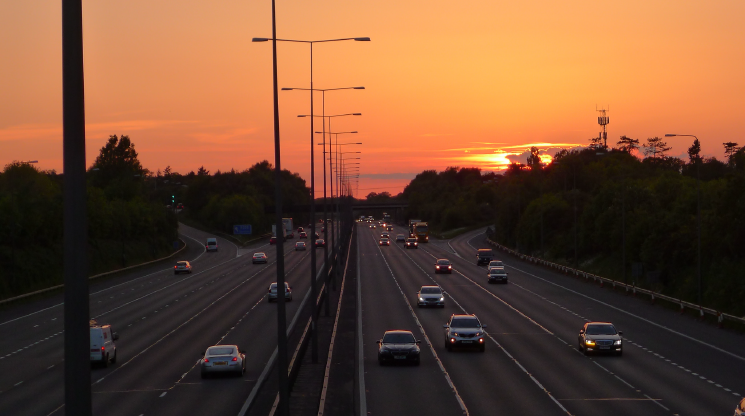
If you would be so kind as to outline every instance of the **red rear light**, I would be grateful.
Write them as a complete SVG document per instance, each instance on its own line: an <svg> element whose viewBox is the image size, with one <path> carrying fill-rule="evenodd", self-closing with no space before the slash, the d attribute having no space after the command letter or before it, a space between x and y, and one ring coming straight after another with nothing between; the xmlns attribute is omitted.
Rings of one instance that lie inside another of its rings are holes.
<svg viewBox="0 0 745 416"><path fill-rule="evenodd" d="M205 357L204 360L205 363L210 361L209 360L209 359Z"/></svg>
<svg viewBox="0 0 745 416"><path fill-rule="evenodd" d="M174 269L177 269L177 266L174 266Z"/></svg>
<svg viewBox="0 0 745 416"><path fill-rule="evenodd" d="M237 361L237 357L233 357L232 361L235 361L233 362Z"/></svg>
<svg viewBox="0 0 745 416"><path fill-rule="evenodd" d="M102 353L104 351L105 349L105 348L103 345L101 348Z"/></svg>

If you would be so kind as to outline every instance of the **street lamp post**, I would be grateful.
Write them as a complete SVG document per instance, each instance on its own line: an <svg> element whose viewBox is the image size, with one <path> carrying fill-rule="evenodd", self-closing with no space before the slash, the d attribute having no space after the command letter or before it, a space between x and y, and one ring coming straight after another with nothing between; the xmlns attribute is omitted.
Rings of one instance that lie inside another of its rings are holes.
<svg viewBox="0 0 745 416"><path fill-rule="evenodd" d="M697 269L698 291L698 304L702 305L702 287L701 264L701 207L700 184L700 156L695 159L697 175L697 238L698 242L697 255ZM697 140L699 139L695 135L685 134L665 134L665 137L692 137Z"/></svg>

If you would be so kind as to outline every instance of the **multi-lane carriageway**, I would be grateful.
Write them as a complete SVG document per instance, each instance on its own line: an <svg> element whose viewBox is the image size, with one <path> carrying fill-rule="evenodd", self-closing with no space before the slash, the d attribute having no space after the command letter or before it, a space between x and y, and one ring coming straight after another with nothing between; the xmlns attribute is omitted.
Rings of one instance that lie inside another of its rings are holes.
<svg viewBox="0 0 745 416"><path fill-rule="evenodd" d="M731 415L745 388L745 337L722 330L640 300L529 264L505 257L510 284L488 285L485 268L475 266L475 249L488 247L483 231L472 232L448 241L436 241L408 250L401 244L378 246L379 229L359 228L360 296L362 341L359 384L364 386L360 400L361 414L380 415L563 415ZM410 329L422 341L421 366L378 366L376 341L389 329ZM488 341L485 352L444 350L444 325L453 313L474 313L487 325ZM585 356L577 350L577 334L586 320L612 321L624 334L624 356ZM416 293L422 285L438 284L447 292L445 309L421 309L416 306ZM434 274L435 259L445 257L454 262L454 274ZM405 229L397 227L391 234L405 233Z"/></svg>
<svg viewBox="0 0 745 416"><path fill-rule="evenodd" d="M360 315L358 378L360 413L375 415L496 415L574 414L579 415L730 415L745 389L745 338L657 307L536 266L505 258L511 283L505 285L487 285L485 268L475 266L475 248L487 247L482 232L473 232L451 240L421 245L418 250L406 250L400 245L378 247L379 232L360 225L357 230ZM193 262L194 274L174 276L170 265L156 265L91 285L91 316L102 322L111 323L119 334L117 365L92 370L93 409L95 415L239 415L276 347L276 305L266 303L266 289L275 277L274 248L261 244L244 251L221 239L218 253L204 253L202 244L209 235L182 225L181 234L190 247L178 257ZM58 296L0 311L0 415L63 415L63 306ZM239 344L249 354L245 376L201 380L196 364L204 347L217 343ZM388 329L410 329L423 341L421 366L377 366L375 341ZM577 332L585 320L608 320L625 332L625 356L584 356L576 350ZM452 313L475 313L488 327L487 351L444 351L444 324ZM287 279L293 287L294 301L287 304L290 323L309 290L309 251L295 253L292 240L285 243ZM414 297L420 285L439 284L448 292L445 309L418 309ZM447 257L455 263L453 275L434 275L433 264L437 257ZM251 265L252 251L266 251L270 257L269 265ZM393 234L405 232L397 226Z"/></svg>

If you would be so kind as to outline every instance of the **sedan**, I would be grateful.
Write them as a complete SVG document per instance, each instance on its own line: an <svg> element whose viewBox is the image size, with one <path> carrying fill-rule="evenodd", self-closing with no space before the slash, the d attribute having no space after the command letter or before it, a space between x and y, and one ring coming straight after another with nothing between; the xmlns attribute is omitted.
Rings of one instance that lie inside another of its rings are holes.
<svg viewBox="0 0 745 416"><path fill-rule="evenodd" d="M299 238L302 239L306 239L308 237L306 232L300 232L299 234Z"/></svg>
<svg viewBox="0 0 745 416"><path fill-rule="evenodd" d="M491 267L487 274L488 279L488 283L496 283L500 282L505 284L508 283L508 277L507 273L503 267Z"/></svg>
<svg viewBox="0 0 745 416"><path fill-rule="evenodd" d="M416 365L420 365L420 341L416 339L411 331L405 330L391 330L385 332L382 339L378 340L377 343L379 345L378 358L380 366L390 362L394 363L399 362L405 363L406 362Z"/></svg>
<svg viewBox="0 0 745 416"><path fill-rule="evenodd" d="M253 264L262 263L266 264L268 260L268 258L266 254L262 252L258 252L253 254L252 261Z"/></svg>
<svg viewBox="0 0 745 416"><path fill-rule="evenodd" d="M376 228L376 225L375 224L371 224L369 227L369 228L374 229Z"/></svg>
<svg viewBox="0 0 745 416"><path fill-rule="evenodd" d="M389 233L385 232L384 231L381 235L381 238L390 238L390 237Z"/></svg>
<svg viewBox="0 0 745 416"><path fill-rule="evenodd" d="M380 246L390 246L390 240L387 238L380 238L379 243Z"/></svg>
<svg viewBox="0 0 745 416"><path fill-rule="evenodd" d="M428 306L435 306L444 307L444 293L439 286L422 286L417 294L417 303L419 307Z"/></svg>
<svg viewBox="0 0 745 416"><path fill-rule="evenodd" d="M317 239L315 242L315 247L317 248L321 247L325 247L326 243L325 240L321 239Z"/></svg>
<svg viewBox="0 0 745 416"><path fill-rule="evenodd" d="M274 236L272 236L269 241L269 244L272 245L276 244L277 242L277 238Z"/></svg>
<svg viewBox="0 0 745 416"><path fill-rule="evenodd" d="M580 331L578 337L578 350L588 355L592 352L612 352L619 356L622 355L622 332L616 330L612 323L606 322L587 322Z"/></svg>
<svg viewBox="0 0 745 416"><path fill-rule="evenodd" d="M416 238L412 237L411 237L407 239L406 238L405 248L407 249L411 248L418 249L418 243Z"/></svg>
<svg viewBox="0 0 745 416"><path fill-rule="evenodd" d="M189 262L187 261L178 261L174 267L174 274L185 273L192 273L192 268Z"/></svg>
<svg viewBox="0 0 745 416"><path fill-rule="evenodd" d="M277 300L277 283L271 283L268 294L268 302L275 301ZM286 281L285 284L285 299L292 302L292 289Z"/></svg>
<svg viewBox="0 0 745 416"><path fill-rule="evenodd" d="M224 373L233 374L237 376L243 375L245 371L245 351L240 351L237 345L217 345L209 347L203 354L203 358L200 360L201 374L202 379L207 378L209 374Z"/></svg>
<svg viewBox="0 0 745 416"><path fill-rule="evenodd" d="M447 259L438 259L435 264L435 273L447 273L452 274L452 263Z"/></svg>
<svg viewBox="0 0 745 416"><path fill-rule="evenodd" d="M302 227L298 227L297 231L298 233L302 233L304 230L305 229L301 226Z"/></svg>
<svg viewBox="0 0 745 416"><path fill-rule="evenodd" d="M295 245L295 251L302 251L306 250L306 244L307 243L298 241Z"/></svg>
<svg viewBox="0 0 745 416"><path fill-rule="evenodd" d="M396 237L396 242L404 242L406 241L406 237L402 234L398 234Z"/></svg>

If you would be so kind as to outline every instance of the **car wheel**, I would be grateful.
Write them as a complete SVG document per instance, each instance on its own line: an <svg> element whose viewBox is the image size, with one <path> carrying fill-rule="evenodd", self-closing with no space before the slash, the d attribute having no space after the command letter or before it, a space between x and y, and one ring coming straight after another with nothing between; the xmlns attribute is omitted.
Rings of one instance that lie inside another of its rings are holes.
<svg viewBox="0 0 745 416"><path fill-rule="evenodd" d="M116 363L117 359L117 354L116 349L113 357L111 360L111 363L114 364Z"/></svg>

